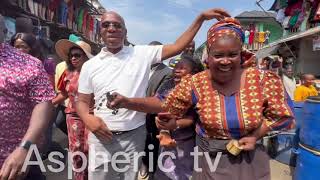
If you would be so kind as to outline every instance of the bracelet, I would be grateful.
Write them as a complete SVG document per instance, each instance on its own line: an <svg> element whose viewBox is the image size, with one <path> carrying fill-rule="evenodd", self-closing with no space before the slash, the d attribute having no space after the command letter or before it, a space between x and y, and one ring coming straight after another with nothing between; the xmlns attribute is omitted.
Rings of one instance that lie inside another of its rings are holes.
<svg viewBox="0 0 320 180"><path fill-rule="evenodd" d="M162 130L164 129L160 130L160 134L161 132L170 134L170 131L168 130Z"/></svg>
<svg viewBox="0 0 320 180"><path fill-rule="evenodd" d="M20 147L21 147L26 150L29 150L31 146L33 143L31 141L25 140L27 141L22 141L19 146Z"/></svg>

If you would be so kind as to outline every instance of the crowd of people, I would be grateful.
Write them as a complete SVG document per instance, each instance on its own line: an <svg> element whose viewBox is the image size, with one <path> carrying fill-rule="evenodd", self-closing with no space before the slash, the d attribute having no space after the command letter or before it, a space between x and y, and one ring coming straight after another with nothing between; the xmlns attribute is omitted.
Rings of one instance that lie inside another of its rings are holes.
<svg viewBox="0 0 320 180"><path fill-rule="evenodd" d="M198 180L215 179L219 180L226 179L270 180L269 156L260 141L269 131L289 129L295 122L290 104L291 100L302 101L309 96L318 95L312 84L314 76L305 73L301 86L297 88L291 84L294 80L291 67L286 68L281 78L274 72L257 68L254 54L244 49L245 33L239 22L222 9L210 9L199 14L187 30L171 44L162 45L159 41L154 41L147 45L126 46L127 30L125 21L117 12L109 11L102 16L100 27L103 40L105 45L97 55L93 56L90 45L74 35L58 41L55 45L55 51L62 62L55 67L55 73L52 73L52 63L43 60L40 56L35 37L31 34L17 33L9 44L4 42L5 27L3 17L0 16L0 111L1 120L0 127L0 180L15 179L37 180L45 178L38 166L30 166L26 173L21 171L31 146L36 145L40 148L47 145L51 135L48 129L52 128L52 118L58 125L66 118L66 128L60 127L68 136L69 151L73 153L82 152L84 156L73 156L72 164L75 169L79 169L89 160L89 164L81 171L73 171L74 179L79 180L121 179L125 180L144 179ZM216 18L217 22L207 32L207 57L205 66L193 56L195 45L193 40L203 22ZM180 55L172 70L161 62L178 55ZM158 162L158 157L169 153L175 156L165 156ZM123 152L123 157L113 159L119 152ZM138 157L140 152L146 152L144 158ZM202 154L199 158L194 153Z"/></svg>
<svg viewBox="0 0 320 180"><path fill-rule="evenodd" d="M299 76L295 76L294 70L295 71L293 62L292 62L291 58L286 58L275 56L277 57L268 57L264 58L260 64L259 68L265 70L269 70L273 71L278 74L282 78L283 84L289 99L297 103L300 103L305 101L308 97L313 96L318 96L320 90L316 85L316 79L314 74L306 73L300 74Z"/></svg>

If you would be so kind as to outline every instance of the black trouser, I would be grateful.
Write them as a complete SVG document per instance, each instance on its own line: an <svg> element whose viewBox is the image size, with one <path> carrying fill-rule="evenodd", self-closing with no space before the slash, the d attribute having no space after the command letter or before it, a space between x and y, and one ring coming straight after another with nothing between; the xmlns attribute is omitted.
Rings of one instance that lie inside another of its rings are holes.
<svg viewBox="0 0 320 180"><path fill-rule="evenodd" d="M30 166L30 168L27 175L24 179L25 180L46 180L46 178L41 171L40 167L38 166Z"/></svg>
<svg viewBox="0 0 320 180"><path fill-rule="evenodd" d="M145 155L142 159L143 164L146 165L147 168L149 168L149 153L152 152L153 154L153 171L154 173L157 167L157 163L159 150L159 141L156 137L159 133L155 123L155 119L156 115L152 114L147 114L146 121L147 136L146 139L145 147L146 157ZM148 147L151 143L154 147L154 149L153 150L149 150Z"/></svg>

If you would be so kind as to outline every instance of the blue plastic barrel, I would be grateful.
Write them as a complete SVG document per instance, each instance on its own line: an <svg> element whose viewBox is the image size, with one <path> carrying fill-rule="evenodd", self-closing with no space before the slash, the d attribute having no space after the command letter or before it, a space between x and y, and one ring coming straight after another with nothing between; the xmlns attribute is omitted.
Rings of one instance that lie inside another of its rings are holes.
<svg viewBox="0 0 320 180"><path fill-rule="evenodd" d="M297 153L297 161L295 171L294 179L297 180L315 180L320 179L320 152L315 151L301 144L300 143L299 148L296 153Z"/></svg>
<svg viewBox="0 0 320 180"><path fill-rule="evenodd" d="M281 163L291 166L295 166L296 164L296 155L291 151L294 149L298 149L299 137L299 129L300 125L303 120L303 109L304 103L300 103L294 102L293 105L292 109L294 113L296 122L296 128L286 132L282 132L273 137L269 138L268 147L268 153L272 159L273 159Z"/></svg>
<svg viewBox="0 0 320 180"><path fill-rule="evenodd" d="M309 97L306 101L303 108L303 120L299 123L301 123L300 128L300 132L299 136L300 138L300 142L315 150L320 151L320 96L315 96L317 97ZM319 170L320 172L320 167Z"/></svg>
<svg viewBox="0 0 320 180"><path fill-rule="evenodd" d="M295 132L296 134L294 136L293 143L293 147L297 149L298 148L298 144L300 140L299 137L301 125L301 121L302 122L304 118L303 114L303 110L304 102L294 102L294 114L296 123Z"/></svg>
<svg viewBox="0 0 320 180"><path fill-rule="evenodd" d="M293 103L294 109L294 114L296 122L296 127L297 129L300 128L301 122L302 122L304 118L303 115L304 117L303 112L304 102L295 102Z"/></svg>

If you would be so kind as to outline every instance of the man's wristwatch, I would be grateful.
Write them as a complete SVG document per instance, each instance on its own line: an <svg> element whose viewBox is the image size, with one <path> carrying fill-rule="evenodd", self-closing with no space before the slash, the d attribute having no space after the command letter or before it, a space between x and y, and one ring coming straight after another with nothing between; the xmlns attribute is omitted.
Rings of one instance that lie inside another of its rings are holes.
<svg viewBox="0 0 320 180"><path fill-rule="evenodd" d="M25 140L27 141L22 141L19 146L20 147L24 148L25 150L29 150L31 146L33 143L31 141Z"/></svg>

